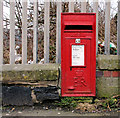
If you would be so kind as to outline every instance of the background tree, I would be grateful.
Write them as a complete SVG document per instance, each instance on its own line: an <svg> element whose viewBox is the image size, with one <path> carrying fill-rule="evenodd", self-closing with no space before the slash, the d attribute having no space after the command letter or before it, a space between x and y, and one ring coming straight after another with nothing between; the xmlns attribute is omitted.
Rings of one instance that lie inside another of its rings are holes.
<svg viewBox="0 0 120 118"><path fill-rule="evenodd" d="M55 62L56 52L56 4L55 2L51 2L50 5L50 45L50 62ZM15 30L15 44L20 47L17 51L18 55L22 53L22 47L21 43L22 35L22 4L21 0L15 0L16 4L15 5ZM43 3L39 3L38 6L38 63L43 57L44 59L44 5ZM28 7L28 12L27 25L28 31L27 29L28 51L28 60L33 60L33 20L34 14L33 9L34 7L32 2L29 2ZM101 4L103 4L104 3L100 3L98 9L99 12L98 15L99 24L98 25L99 39L98 39L100 43L98 49L99 54L104 54L104 47L102 43L104 42L105 36L105 7L101 8ZM4 16L4 63L9 63L9 30L10 32L9 26L10 24L9 19L10 18L5 15ZM110 20L111 28L111 34L110 32L111 42L116 46L117 44L117 14L113 16L111 16L111 22ZM62 2L62 11L64 12L68 12L68 2L64 2L63 4ZM81 4L82 3L75 2L75 12L80 12ZM87 12L93 12L93 8L91 4L87 2ZM8 0L4 0L4 6L8 8L10 7L10 4ZM111 48L111 54L116 54L116 50L115 48ZM19 63L21 63L20 61Z"/></svg>

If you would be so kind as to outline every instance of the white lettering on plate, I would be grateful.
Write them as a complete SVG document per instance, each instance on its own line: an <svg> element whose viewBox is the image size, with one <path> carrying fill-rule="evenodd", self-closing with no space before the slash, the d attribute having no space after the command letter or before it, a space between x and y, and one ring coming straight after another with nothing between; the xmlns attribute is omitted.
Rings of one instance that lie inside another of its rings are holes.
<svg viewBox="0 0 120 118"><path fill-rule="evenodd" d="M84 45L72 45L72 66L84 66Z"/></svg>

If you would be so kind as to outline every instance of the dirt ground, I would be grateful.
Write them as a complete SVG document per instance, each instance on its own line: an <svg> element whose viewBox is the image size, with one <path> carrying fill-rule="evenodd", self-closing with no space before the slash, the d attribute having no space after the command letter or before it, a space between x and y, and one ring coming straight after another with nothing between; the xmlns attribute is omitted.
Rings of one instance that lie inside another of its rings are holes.
<svg viewBox="0 0 120 118"><path fill-rule="evenodd" d="M100 111L102 112L96 112L92 113L86 112L76 112L75 110L71 110L60 108L62 107L57 107L51 104L52 105L48 104L50 105L44 105L36 104L38 105L30 106L7 106L2 108L2 116L109 116L107 117L112 116L116 118L119 118L119 116L118 116L120 112L119 111L115 111L107 112L109 111L104 112Z"/></svg>

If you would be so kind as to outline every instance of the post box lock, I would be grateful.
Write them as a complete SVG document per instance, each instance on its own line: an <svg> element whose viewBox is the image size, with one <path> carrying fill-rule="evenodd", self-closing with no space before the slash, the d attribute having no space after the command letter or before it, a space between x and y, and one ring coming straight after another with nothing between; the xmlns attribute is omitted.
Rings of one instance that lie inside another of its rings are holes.
<svg viewBox="0 0 120 118"><path fill-rule="evenodd" d="M96 94L96 14L94 13L62 13L61 20L61 95L64 96L95 96Z"/></svg>
<svg viewBox="0 0 120 118"><path fill-rule="evenodd" d="M80 43L80 39L76 39L75 42L76 43Z"/></svg>

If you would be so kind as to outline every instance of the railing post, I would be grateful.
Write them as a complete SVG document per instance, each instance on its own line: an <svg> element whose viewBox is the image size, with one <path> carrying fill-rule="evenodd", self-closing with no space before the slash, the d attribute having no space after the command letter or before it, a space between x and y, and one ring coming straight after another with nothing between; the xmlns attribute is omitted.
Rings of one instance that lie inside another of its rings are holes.
<svg viewBox="0 0 120 118"><path fill-rule="evenodd" d="M34 24L33 28L34 30L33 31L34 35L33 40L33 62L34 64L37 63L37 57L38 43L38 0L35 0L34 3L34 21L33 26Z"/></svg>
<svg viewBox="0 0 120 118"><path fill-rule="evenodd" d="M71 1L71 0L69 2L69 12L74 12L74 2L73 1L75 0Z"/></svg>
<svg viewBox="0 0 120 118"><path fill-rule="evenodd" d="M3 63L3 0L0 0L0 65L4 64Z"/></svg>
<svg viewBox="0 0 120 118"><path fill-rule="evenodd" d="M49 16L50 12L49 14L50 10L50 2L49 2L45 0L44 7L44 63L49 63Z"/></svg>
<svg viewBox="0 0 120 118"><path fill-rule="evenodd" d="M2 73L3 59L3 0L0 0L0 82L1 80L0 85L0 94L2 95ZM1 102L0 101L1 105L0 109L2 110L2 100ZM0 114L0 117L2 117L2 111ZM2 99L2 96L0 98Z"/></svg>
<svg viewBox="0 0 120 118"><path fill-rule="evenodd" d="M98 53L98 0L96 0L93 4L93 12L97 13L96 14L96 56Z"/></svg>
<svg viewBox="0 0 120 118"><path fill-rule="evenodd" d="M120 55L120 0L118 3L118 15L117 18L118 16L117 22L118 20L117 29L117 55Z"/></svg>
<svg viewBox="0 0 120 118"><path fill-rule="evenodd" d="M27 62L27 2L24 0L22 2L23 7L22 16L22 64L26 64Z"/></svg>
<svg viewBox="0 0 120 118"><path fill-rule="evenodd" d="M105 54L108 55L110 54L110 2L105 2Z"/></svg>
<svg viewBox="0 0 120 118"><path fill-rule="evenodd" d="M86 13L86 0L82 0L81 3L81 11L82 13Z"/></svg>
<svg viewBox="0 0 120 118"><path fill-rule="evenodd" d="M10 64L14 64L15 62L15 0L10 0Z"/></svg>
<svg viewBox="0 0 120 118"><path fill-rule="evenodd" d="M56 22L56 63L61 63L61 17L62 7L62 3L61 2L57 2L57 13L56 17L57 15Z"/></svg>

